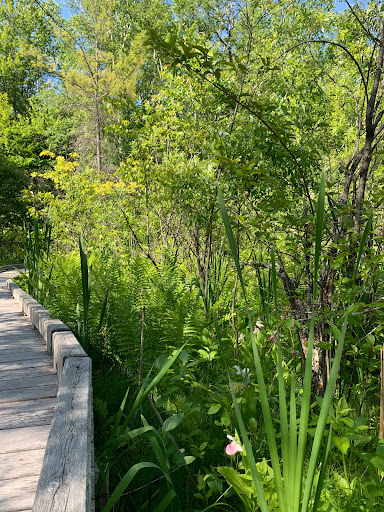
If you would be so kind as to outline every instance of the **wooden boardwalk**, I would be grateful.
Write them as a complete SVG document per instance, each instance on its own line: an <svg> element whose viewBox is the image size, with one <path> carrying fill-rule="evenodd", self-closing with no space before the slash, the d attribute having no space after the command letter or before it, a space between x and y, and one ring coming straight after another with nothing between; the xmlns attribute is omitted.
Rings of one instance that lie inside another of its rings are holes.
<svg viewBox="0 0 384 512"><path fill-rule="evenodd" d="M21 314L19 305L5 287L6 280L18 273L12 271L0 273L0 512L31 512L52 421L58 387L57 375L52 366L52 357L47 355L43 338L32 327L30 321Z"/></svg>

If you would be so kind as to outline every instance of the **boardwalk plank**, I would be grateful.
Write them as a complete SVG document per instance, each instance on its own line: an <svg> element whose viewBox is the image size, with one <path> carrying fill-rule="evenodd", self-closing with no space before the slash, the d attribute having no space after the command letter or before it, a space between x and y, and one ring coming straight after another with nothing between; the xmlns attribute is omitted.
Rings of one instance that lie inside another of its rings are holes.
<svg viewBox="0 0 384 512"><path fill-rule="evenodd" d="M22 348L22 347L4 350L1 350L1 363L14 362L16 361L29 360L33 358L42 357L46 356L46 352L43 346L37 345L32 349L27 350Z"/></svg>
<svg viewBox="0 0 384 512"><path fill-rule="evenodd" d="M19 373L12 370L7 370L0 372L0 382L10 381L11 380L20 380L20 376L21 377L26 379L36 377L40 377L45 378L46 375L56 375L51 365L47 365L49 366L44 366L28 368L24 370L22 374Z"/></svg>
<svg viewBox="0 0 384 512"><path fill-rule="evenodd" d="M5 430L1 432L0 454L21 452L27 450L45 449L50 431L50 425L45 425L43 426L38 426L15 429Z"/></svg>
<svg viewBox="0 0 384 512"><path fill-rule="evenodd" d="M50 424L52 420L54 410L56 403L56 399L47 399L33 400L3 404L0 410L0 430L19 428L21 424L24 427L36 426Z"/></svg>
<svg viewBox="0 0 384 512"><path fill-rule="evenodd" d="M21 478L34 475L39 475L41 470L42 463L45 451L45 449L37 449L8 454L0 454L0 480L8 480L16 478Z"/></svg>
<svg viewBox="0 0 384 512"><path fill-rule="evenodd" d="M22 361L0 362L0 372L5 371L24 371L25 369L35 367L33 368L48 366L52 366L52 357L47 357L42 360L41 355L32 355L29 359L25 359Z"/></svg>
<svg viewBox="0 0 384 512"><path fill-rule="evenodd" d="M57 396L57 385L42 385L42 386L23 388L9 390L0 391L0 404L24 400L34 400L48 398L53 398Z"/></svg>
<svg viewBox="0 0 384 512"><path fill-rule="evenodd" d="M19 512L32 507L33 503L34 495L35 494L38 480L38 475L32 475L27 477L10 480L0 481L0 510L3 512Z"/></svg>
<svg viewBox="0 0 384 512"><path fill-rule="evenodd" d="M10 390L25 389L27 393L29 387L37 387L49 385L57 385L57 376L48 374L45 376L36 376L24 378L19 376L15 376L15 378L11 378L3 381L0 380L0 391Z"/></svg>

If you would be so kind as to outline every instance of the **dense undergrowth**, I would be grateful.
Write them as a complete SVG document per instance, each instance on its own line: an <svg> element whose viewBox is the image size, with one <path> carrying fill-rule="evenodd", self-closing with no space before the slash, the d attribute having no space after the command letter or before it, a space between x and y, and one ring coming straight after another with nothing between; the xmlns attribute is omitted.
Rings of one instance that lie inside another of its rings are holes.
<svg viewBox="0 0 384 512"><path fill-rule="evenodd" d="M19 282L54 314L69 325L93 360L96 459L101 472L97 488L99 508L107 511L190 512L214 509L253 512L378 512L383 510L384 446L379 440L380 354L384 340L384 172L383 159L384 109L384 21L382 1L353 2L275 0L73 0L65 17L55 1L0 1L0 264L22 262L23 226L39 214L26 236L24 256L27 272Z"/></svg>
<svg viewBox="0 0 384 512"><path fill-rule="evenodd" d="M231 308L236 276L233 265L227 265L219 281L211 284L211 298L202 290L195 272L166 258L156 267L141 254L114 254L95 251L87 256L81 240L79 252L51 254L50 231L46 226L40 235L37 220L34 233L29 235L27 247L30 271L19 280L56 316L62 319L86 346L93 362L93 372L96 455L101 474L97 488L100 509L128 511L133 510L207 510L214 505L219 510L260 510L244 451L231 456L226 454L227 435L233 436L234 446L243 444L237 433L240 429L231 394L230 382L245 425L269 506L273 510L279 510L264 421L260 393L252 353L252 334L245 318L249 315L254 326L278 445L281 444L277 337L283 353L282 366L285 391L288 400L291 387L297 395L297 407L301 407L304 366L298 325L286 310L275 311L270 268L255 281L250 270L244 276L251 299L247 306L239 294L236 310L238 331L234 336ZM378 442L378 398L379 374L377 345L367 335L359 347L367 349L367 357L360 358L358 370L354 372L349 354L354 351L348 339L340 376L326 424L322 446L324 453L329 428L333 427L326 475L316 472L315 480L325 478L317 510L342 512L363 510L377 512L382 510L384 445ZM309 419L309 449L318 422L322 398L313 396ZM139 401L140 394L157 374L161 377ZM352 319L350 331L359 329L358 313ZM129 471L134 477L129 485L121 485ZM89 293L85 314L84 282Z"/></svg>

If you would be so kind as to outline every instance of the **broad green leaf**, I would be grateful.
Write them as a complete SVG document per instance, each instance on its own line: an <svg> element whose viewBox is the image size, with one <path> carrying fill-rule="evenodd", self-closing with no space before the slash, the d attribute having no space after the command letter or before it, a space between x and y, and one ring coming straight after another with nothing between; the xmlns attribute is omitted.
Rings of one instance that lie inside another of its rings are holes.
<svg viewBox="0 0 384 512"><path fill-rule="evenodd" d="M184 413L179 413L170 417L165 420L162 426L162 430L164 433L172 430L179 426L182 421L184 417Z"/></svg>
<svg viewBox="0 0 384 512"><path fill-rule="evenodd" d="M334 435L333 437L332 435L332 440L337 448L338 448L343 455L345 455L349 449L350 443L348 439L344 437L340 438Z"/></svg>
<svg viewBox="0 0 384 512"><path fill-rule="evenodd" d="M221 408L222 407L221 404L217 404L210 406L207 413L208 415L212 415L218 412Z"/></svg>

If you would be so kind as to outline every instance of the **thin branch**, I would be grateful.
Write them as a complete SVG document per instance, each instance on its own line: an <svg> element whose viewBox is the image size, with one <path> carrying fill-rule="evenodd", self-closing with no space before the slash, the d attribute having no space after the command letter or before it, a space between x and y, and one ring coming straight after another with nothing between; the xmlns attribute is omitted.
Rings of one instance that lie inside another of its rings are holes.
<svg viewBox="0 0 384 512"><path fill-rule="evenodd" d="M281 145L288 153L295 164L298 170L305 189L305 194L309 203L312 215L314 216L315 212L310 194L308 185L303 171L300 164L292 151L273 127L255 110L240 100L232 93L227 90L223 87L209 79L204 74L197 70L192 68L189 64L184 64L189 71L196 73L201 78L217 89L253 115L274 135Z"/></svg>
<svg viewBox="0 0 384 512"><path fill-rule="evenodd" d="M379 39L377 38L372 34L370 32L364 25L353 9L348 0L346 0L346 2L351 12L360 25L364 31L374 42L379 43L380 43Z"/></svg>
<svg viewBox="0 0 384 512"><path fill-rule="evenodd" d="M345 46L340 43L332 41L326 40L310 39L308 40L302 41L294 45L286 50L282 53L275 59L271 62L273 63L280 59L280 58L294 49L305 44L312 43L328 44L333 45L339 47L346 52L348 56L349 56L356 66L358 70L363 83L366 97L368 98L368 88L367 83L361 68L359 64L352 54Z"/></svg>

